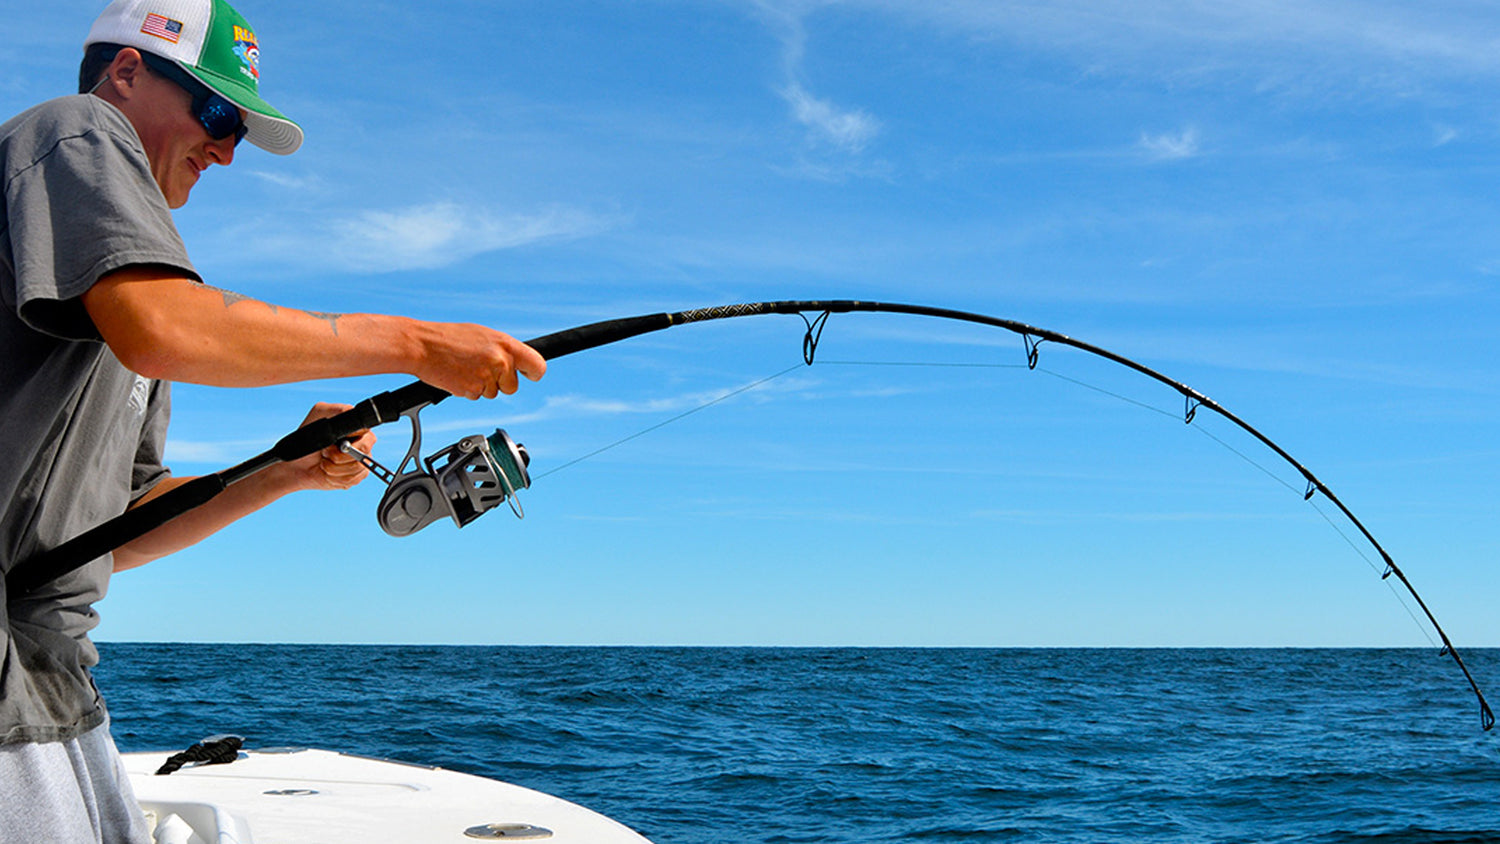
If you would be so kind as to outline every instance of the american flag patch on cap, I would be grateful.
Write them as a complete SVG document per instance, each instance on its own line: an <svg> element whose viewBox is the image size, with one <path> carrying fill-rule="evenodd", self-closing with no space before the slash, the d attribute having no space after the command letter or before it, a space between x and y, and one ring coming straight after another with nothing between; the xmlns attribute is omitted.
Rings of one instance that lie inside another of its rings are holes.
<svg viewBox="0 0 1500 844"><path fill-rule="evenodd" d="M155 13L148 13L140 32L162 38L172 43L178 43L183 27L183 23Z"/></svg>

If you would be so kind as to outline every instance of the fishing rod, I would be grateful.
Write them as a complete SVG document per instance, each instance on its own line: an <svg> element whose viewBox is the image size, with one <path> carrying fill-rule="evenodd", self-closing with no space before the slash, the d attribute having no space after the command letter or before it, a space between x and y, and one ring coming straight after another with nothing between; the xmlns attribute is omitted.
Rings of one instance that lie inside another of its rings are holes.
<svg viewBox="0 0 1500 844"><path fill-rule="evenodd" d="M312 422L286 435L268 451L219 472L196 478L74 538L17 564L6 577L11 595L27 593L135 539L215 497L227 487L276 464L296 460L336 444L355 455L388 486L376 512L380 525L393 536L406 536L448 516L461 528L505 501L521 516L515 492L530 485L528 453L502 430L489 437L474 435L422 459L419 412L451 396L439 388L417 381L395 390L378 394L337 415ZM1395 576L1419 606L1442 643L1441 653L1452 657L1479 700L1482 730L1492 730L1496 718L1472 673L1423 598L1369 529L1320 479L1273 440L1206 395L1137 361L1060 333L1008 319L932 306L852 300L783 300L641 315L590 323L535 338L527 344L549 360L684 324L769 314L798 315L807 327L803 340L803 361L812 366L822 331L832 313L873 312L914 315L974 323L1003 329L1022 336L1028 368L1036 369L1042 342L1071 347L1127 367L1176 391L1184 397L1184 421L1191 425L1198 410L1207 408L1249 434L1296 470L1306 482L1305 500L1320 494L1338 509L1376 551L1386 566L1381 579ZM412 445L394 472L349 446L347 441L368 429L405 417L413 427Z"/></svg>

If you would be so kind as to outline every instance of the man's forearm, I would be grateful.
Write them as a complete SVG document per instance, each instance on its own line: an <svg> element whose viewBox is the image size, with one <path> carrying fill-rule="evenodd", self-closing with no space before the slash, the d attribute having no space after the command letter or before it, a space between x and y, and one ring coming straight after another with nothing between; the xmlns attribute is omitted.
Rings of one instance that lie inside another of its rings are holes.
<svg viewBox="0 0 1500 844"><path fill-rule="evenodd" d="M273 467L230 486L209 502L189 511L114 551L114 571L121 571L139 566L197 543L235 521L273 502L293 490ZM139 500L136 506L166 493L193 479L172 477L164 480Z"/></svg>
<svg viewBox="0 0 1500 844"><path fill-rule="evenodd" d="M138 566L192 545L236 521L294 491L348 489L368 476L368 471L357 458L334 446L291 462L275 464L229 486L208 502L185 513L114 551L114 571L120 571ZM139 499L133 507L166 494L188 482L193 478L167 478ZM303 421L303 426L316 419L328 417L348 409L350 405L321 403L314 406ZM366 431L351 439L355 448L368 454L377 439L372 432Z"/></svg>
<svg viewBox="0 0 1500 844"><path fill-rule="evenodd" d="M357 314L349 315L321 314L275 306L145 267L112 274L84 295L84 304L105 340L125 366L147 377L225 387L249 387L306 380L408 370L419 352L404 318Z"/></svg>
<svg viewBox="0 0 1500 844"><path fill-rule="evenodd" d="M404 372L462 398L490 397L516 391L518 372L536 381L547 367L539 354L511 336L480 325L430 322L380 314L324 314L279 307L198 283L163 268L139 265L108 274L82 296L83 305L109 347L126 367L148 377L226 387L249 387L308 380Z"/></svg>

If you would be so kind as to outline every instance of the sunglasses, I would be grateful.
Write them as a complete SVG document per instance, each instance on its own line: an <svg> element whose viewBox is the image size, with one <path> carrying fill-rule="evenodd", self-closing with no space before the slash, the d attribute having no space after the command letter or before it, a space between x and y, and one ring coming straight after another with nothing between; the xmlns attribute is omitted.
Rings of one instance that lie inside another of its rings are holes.
<svg viewBox="0 0 1500 844"><path fill-rule="evenodd" d="M150 53L141 51L142 59L151 70L176 84L188 92L192 97L191 111L212 139L220 140L234 135L236 147L248 131L237 106L226 98L214 92L174 63Z"/></svg>

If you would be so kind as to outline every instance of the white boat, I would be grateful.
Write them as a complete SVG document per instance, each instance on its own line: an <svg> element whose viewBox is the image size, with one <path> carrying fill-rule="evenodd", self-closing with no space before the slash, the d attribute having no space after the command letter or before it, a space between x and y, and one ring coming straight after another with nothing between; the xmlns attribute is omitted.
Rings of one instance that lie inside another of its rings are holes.
<svg viewBox="0 0 1500 844"><path fill-rule="evenodd" d="M414 844L473 844L476 840L574 842L594 844L651 844L646 838L612 819L564 800L520 786L448 770L315 749L270 749L235 752L235 761L222 764L189 764L169 775L155 774L169 758L168 752L123 754L130 780L159 844Z"/></svg>

